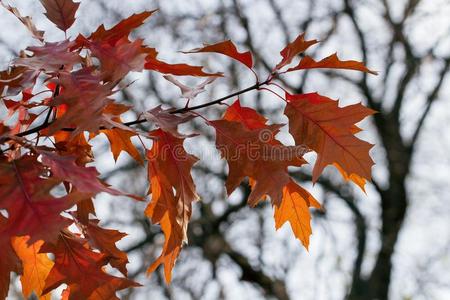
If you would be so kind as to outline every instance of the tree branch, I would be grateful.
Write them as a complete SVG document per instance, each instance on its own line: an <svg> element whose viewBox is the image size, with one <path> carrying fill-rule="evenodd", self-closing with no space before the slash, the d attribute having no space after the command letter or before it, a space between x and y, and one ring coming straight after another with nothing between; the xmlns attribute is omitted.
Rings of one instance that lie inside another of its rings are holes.
<svg viewBox="0 0 450 300"><path fill-rule="evenodd" d="M172 114L180 114L214 105L231 98L235 97L253 90L257 90L262 86L266 85L273 79L269 79L263 82L258 82L251 86L228 95L211 101L206 103L194 106L177 109L173 110L168 113ZM18 137L23 137L32 134L37 133L42 130L46 128L56 121L55 119L51 122L45 122L38 126L29 130L24 131L19 133L14 136ZM126 126L130 126L147 122L147 119L137 119L137 120L121 123ZM4 137L0 142L6 142L12 139L9 137ZM76 128L63 128L62 131L74 131ZM106 129L105 127L101 127L98 129Z"/></svg>

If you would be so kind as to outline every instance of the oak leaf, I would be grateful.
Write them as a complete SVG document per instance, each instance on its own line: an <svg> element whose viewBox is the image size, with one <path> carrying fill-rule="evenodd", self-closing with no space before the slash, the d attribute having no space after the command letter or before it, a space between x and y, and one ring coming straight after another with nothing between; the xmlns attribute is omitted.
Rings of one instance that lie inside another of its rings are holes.
<svg viewBox="0 0 450 300"><path fill-rule="evenodd" d="M216 146L223 158L227 160L229 171L226 183L227 193L231 194L247 176L251 179L252 190L249 196L248 201L251 206L255 205L268 194L273 203L279 204L281 200L283 187L289 182L288 166L300 166L305 162L298 147L283 145L275 138L283 124L267 125L265 118L249 108L243 108L235 102L227 111L222 119L208 122L216 129ZM241 119L248 119L244 124Z"/></svg>
<svg viewBox="0 0 450 300"><path fill-rule="evenodd" d="M294 138L297 145L305 145L314 150L317 154L317 159L314 167L312 176L314 182L317 181L324 168L330 164L337 164L340 171L344 178L352 180L363 189L365 180L371 180L371 167L374 164L369 154L369 150L374 146L354 136L355 130L355 124L368 116L372 115L374 111L359 104L350 105L345 107L339 107L337 101L315 93L290 95L286 92L287 105L285 109L285 114L289 120L289 131Z"/></svg>
<svg viewBox="0 0 450 300"><path fill-rule="evenodd" d="M117 268L120 272L126 276L127 274L126 264L128 263L128 258L126 253L118 249L115 243L120 240L128 234L120 232L116 230L106 229L103 228L98 225L99 221L97 220L90 220L86 227L87 238L92 246L98 249L103 253L108 256L109 262L111 266Z"/></svg>
<svg viewBox="0 0 450 300"><path fill-rule="evenodd" d="M64 283L68 284L70 291L68 299L103 299L104 292L105 287L111 297L107 299L117 299L115 292L121 289L133 286L139 286L134 282L124 278L115 277L104 272L103 268L107 262L107 257L103 254L90 250L87 245L87 241L65 230L62 231L56 244L45 244L41 247L40 252L45 253L52 252L55 256L55 263L46 279L43 294L47 293Z"/></svg>
<svg viewBox="0 0 450 300"><path fill-rule="evenodd" d="M75 128L70 134L71 139L83 131L98 132L103 126L112 127L103 114L104 109L113 101L107 97L112 94L113 85L102 83L102 77L92 74L92 70L88 68L84 68L74 72L68 73L62 72L57 82L64 88L61 93L52 100L51 105L55 106L66 105L66 112L49 125L47 134L52 135L64 128Z"/></svg>
<svg viewBox="0 0 450 300"><path fill-rule="evenodd" d="M239 52L233 42L229 40L228 40L214 44L205 44L204 47L193 49L189 51L185 51L182 53L191 53L212 52L222 54L240 62L252 70L253 64L253 59L252 55L250 51L244 52Z"/></svg>
<svg viewBox="0 0 450 300"><path fill-rule="evenodd" d="M143 162L141 155L133 144L130 139L131 137L136 136L136 133L126 130L119 128L114 128L110 129L101 130L107 137L111 146L111 151L116 162L121 152L124 151L126 152L133 158L138 162L142 164Z"/></svg>
<svg viewBox="0 0 450 300"><path fill-rule="evenodd" d="M0 209L5 209L8 213L8 217L6 225L5 225L11 236L21 236L26 235L30 236L30 245L38 240L55 241L60 230L73 222L68 219L61 216L62 212L74 206L82 195L78 193L74 193L58 198L53 197L50 193L52 189L62 182L55 179L44 179L45 170L42 164L37 161L35 156L28 155L16 160L9 162L2 159L0 162Z"/></svg>
<svg viewBox="0 0 450 300"><path fill-rule="evenodd" d="M145 212L154 224L160 224L165 236L165 241L161 255L148 269L148 273L153 272L160 264L164 264L164 269L166 282L170 282L171 278L171 271L178 256L184 242L187 242L187 228L192 212L192 202L198 200L198 195L196 194L194 182L190 173L193 165L197 162L197 158L187 153L183 147L183 138L176 137L158 128L149 134L155 137L152 148L147 151L148 165L148 175L150 183L150 189L149 191L152 195L152 199Z"/></svg>
<svg viewBox="0 0 450 300"><path fill-rule="evenodd" d="M195 98L196 96L205 91L205 87L216 79L216 77L210 77L198 85L194 87L189 87L185 85L172 76L168 75L167 74L164 78L175 85L179 88L182 94L181 96L187 100L187 104L185 105L188 105L189 101Z"/></svg>
<svg viewBox="0 0 450 300"><path fill-rule="evenodd" d="M95 167L86 167L77 165L73 156L61 156L49 151L40 151L42 158L42 163L50 168L52 175L61 180L68 181L80 192L88 194L96 194L101 192L105 192L114 195L124 195L124 194L112 188L108 187L98 179L98 173Z"/></svg>
<svg viewBox="0 0 450 300"><path fill-rule="evenodd" d="M105 42L101 43L87 41L86 44L92 52L92 55L98 58L101 64L101 69L105 80L116 82L121 79L127 74L132 71L142 71L144 64L146 54L142 52L143 40L137 40L133 42L129 42L127 38L123 38L114 45Z"/></svg>
<svg viewBox="0 0 450 300"><path fill-rule="evenodd" d="M106 30L103 24L98 27L97 30L88 37L88 40L98 42L107 42L112 46L116 45L117 42L125 37L128 38L129 34L135 29L141 26L156 10L151 11L145 11L138 14L134 14L127 18L122 20L110 29Z"/></svg>
<svg viewBox="0 0 450 300"><path fill-rule="evenodd" d="M23 237L17 237L13 238L12 243L15 252L22 262L23 268L23 275L21 275L20 279L22 286L22 291L24 298L30 298L33 292L38 296L40 300L50 300L50 293L42 297L42 292L45 284L45 280L54 264L45 253L39 253L39 251L44 242L41 240L35 242L34 244L28 245L29 237L25 236Z"/></svg>
<svg viewBox="0 0 450 300"><path fill-rule="evenodd" d="M153 70L165 74L170 74L178 76L191 76L208 77L210 76L215 77L219 77L224 75L221 73L210 73L204 72L202 66L194 66L182 63L174 64L170 64L162 61L157 58L158 53L155 49L151 48L147 48L146 51L147 55L145 59L145 63L144 68L148 70Z"/></svg>
<svg viewBox="0 0 450 300"><path fill-rule="evenodd" d="M14 66L23 66L36 71L40 71L43 70L49 72L57 72L63 68L68 69L74 65L81 62L80 56L76 53L69 51L69 49L74 43L68 40L64 40L64 41L52 43L48 42L41 46L28 47L26 50L33 52L33 56L17 58L14 62Z"/></svg>
<svg viewBox="0 0 450 300"><path fill-rule="evenodd" d="M308 249L309 243L309 238L312 232L310 223L311 221L311 216L309 210L310 207L319 208L321 207L315 198L307 191L293 181L290 181L283 189L283 198L279 205L274 205L274 217L276 230L282 227L284 223L289 222L293 232L297 239L301 241L304 246Z"/></svg>
<svg viewBox="0 0 450 300"><path fill-rule="evenodd" d="M362 63L357 61L351 60L342 61L338 57L336 53L335 53L319 61L315 61L314 59L309 56L306 56L302 58L297 66L288 69L286 72L290 72L298 70L307 69L329 68L334 69L342 69L355 70L372 74L377 75L378 73L369 69Z"/></svg>
<svg viewBox="0 0 450 300"><path fill-rule="evenodd" d="M65 32L72 26L75 21L75 15L79 7L80 3L69 0L39 0L44 7L46 11L45 15L46 15L48 19L52 22L60 29Z"/></svg>
<svg viewBox="0 0 450 300"><path fill-rule="evenodd" d="M305 34L303 33L298 36L295 40L287 45L280 53L282 57L282 60L276 65L275 70L279 70L285 66L291 63L294 58L305 51L311 46L319 42L316 40L305 40L304 38Z"/></svg>
<svg viewBox="0 0 450 300"><path fill-rule="evenodd" d="M186 122L196 117L197 116L189 112L184 113L180 115L172 114L173 109L163 109L160 105L144 113L144 117L150 122L155 123L159 128L168 133L179 138L186 137L178 132L178 125Z"/></svg>

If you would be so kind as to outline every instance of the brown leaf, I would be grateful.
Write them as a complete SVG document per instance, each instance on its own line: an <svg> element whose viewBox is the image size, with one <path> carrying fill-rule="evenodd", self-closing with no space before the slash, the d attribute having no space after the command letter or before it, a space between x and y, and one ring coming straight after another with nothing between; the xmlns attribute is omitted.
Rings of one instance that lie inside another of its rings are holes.
<svg viewBox="0 0 450 300"><path fill-rule="evenodd" d="M335 164L339 165L339 170L345 179L349 179L353 181L363 188L366 179L370 181L371 175L371 168L374 163L369 155L369 151L373 145L361 140L354 136L355 129L354 125L366 117L374 113L374 111L359 104L350 105L342 108L338 106L338 101L333 100L315 93L294 95L286 94L286 99L289 100L285 110L285 114L289 120L289 131L293 136L297 145L305 145L315 151L318 156L313 171L313 182L317 181L324 168L330 164Z"/></svg>
<svg viewBox="0 0 450 300"><path fill-rule="evenodd" d="M126 253L118 249L115 243L120 240L128 234L113 230L101 228L98 224L99 220L90 220L86 228L87 235L90 242L92 246L98 249L103 253L108 256L109 262L111 266L117 268L120 272L126 276L127 274L126 264L128 263L128 258Z"/></svg>
<svg viewBox="0 0 450 300"><path fill-rule="evenodd" d="M1 1L0 0L0 4L17 17L22 24L24 24L26 28L30 31L33 37L34 38L42 42L44 41L44 31L41 31L37 29L33 22L31 17L27 16L23 17L18 10L18 9L9 5L5 4Z"/></svg>
<svg viewBox="0 0 450 300"><path fill-rule="evenodd" d="M233 104L226 112L223 119L209 122L216 130L216 146L223 158L227 160L229 171L226 184L228 194L232 193L247 176L251 179L252 190L247 201L252 207L267 195L271 197L272 202L277 204L281 202L283 188L289 181L288 166L299 166L305 163L302 157L303 153L296 147L282 145L275 137L282 124L266 125L266 119L250 108L243 108L238 104ZM246 119L246 123L241 123L241 119Z"/></svg>
<svg viewBox="0 0 450 300"><path fill-rule="evenodd" d="M158 106L144 113L144 117L150 122L153 122L160 128L164 131L169 133L174 136L180 138L185 137L178 132L178 125L190 121L197 116L193 114L188 112L180 115L171 114L172 109L163 110L161 106Z"/></svg>
<svg viewBox="0 0 450 300"><path fill-rule="evenodd" d="M79 7L80 3L69 0L39 0L44 7L46 11L45 15L46 15L48 19L52 22L60 29L65 32L70 28L75 21L75 15Z"/></svg>
<svg viewBox="0 0 450 300"><path fill-rule="evenodd" d="M184 139L178 138L160 129L157 129L150 133L155 138L152 148L147 152L148 164L148 175L151 186L149 191L152 195L152 201L146 209L146 214L152 221L155 224L159 223L165 236L165 241L161 255L148 269L148 273L153 272L160 264L164 264L164 269L166 282L170 282L171 278L171 272L182 246L183 242L187 242L187 227L192 211L192 202L198 199L192 177L190 173L193 165L197 162L197 158L187 153L183 148L183 143Z"/></svg>

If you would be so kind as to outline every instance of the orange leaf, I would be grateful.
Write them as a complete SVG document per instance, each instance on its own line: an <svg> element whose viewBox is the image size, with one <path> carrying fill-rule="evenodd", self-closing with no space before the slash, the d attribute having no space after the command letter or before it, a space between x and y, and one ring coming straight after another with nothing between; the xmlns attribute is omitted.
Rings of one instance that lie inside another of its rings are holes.
<svg viewBox="0 0 450 300"><path fill-rule="evenodd" d="M214 44L208 45L204 45L204 47L195 49L189 51L185 51L182 53L193 53L210 52L219 53L225 55L238 61L245 65L252 70L253 64L253 60L252 55L250 51L244 52L239 52L233 42L229 40L228 40Z"/></svg>
<svg viewBox="0 0 450 300"><path fill-rule="evenodd" d="M54 264L48 257L47 254L38 253L44 241L38 241L31 245L27 244L29 237L24 237L16 237L12 239L12 244L16 253L22 262L23 268L23 274L20 278L22 285L22 291L25 298L29 298L34 291L39 298L48 300L51 298L49 294L42 296L42 292L45 284L45 280Z"/></svg>
<svg viewBox="0 0 450 300"><path fill-rule="evenodd" d="M164 269L166 282L170 282L171 278L171 271L179 254L183 242L187 242L187 227L192 211L192 202L198 199L192 177L190 173L193 165L197 162L197 158L187 153L183 148L183 143L184 139L176 137L161 129L157 129L149 133L156 138L153 142L152 148L147 152L148 164L148 174L151 186L149 191L152 195L152 201L146 209L146 214L152 221L152 223L160 223L165 236L165 242L161 256L150 266L147 272L153 272L160 264L164 264Z"/></svg>
<svg viewBox="0 0 450 300"><path fill-rule="evenodd" d="M136 134L130 131L119 128L115 128L111 129L101 130L107 137L110 143L111 147L111 151L113 154L114 159L116 162L121 152L124 151L128 153L132 157L141 164L143 164L143 160L140 154L136 148L133 144L130 139L132 136L136 136Z"/></svg>
<svg viewBox="0 0 450 300"><path fill-rule="evenodd" d="M297 55L302 53L311 46L319 42L316 40L305 40L304 38L305 34L304 33L300 35L295 39L295 40L287 45L280 53L283 58L277 65L275 69L278 70L291 63L292 59L294 59Z"/></svg>
<svg viewBox="0 0 450 300"><path fill-rule="evenodd" d="M363 186L362 182L371 179L371 168L374 163L369 155L369 151L373 145L361 140L354 136L355 128L354 124L375 112L359 104L350 105L342 108L338 106L338 101L333 100L315 93L294 95L286 94L286 99L289 100L285 110L285 114L289 120L289 130L295 140L297 145L305 145L315 151L318 156L313 171L313 181L316 181L326 166L330 164L337 164L344 178L352 180L360 186Z"/></svg>
<svg viewBox="0 0 450 300"><path fill-rule="evenodd" d="M284 223L289 222L296 238L300 240L304 246L308 249L309 243L309 238L312 232L310 223L311 217L309 210L309 207L321 208L321 206L317 201L310 193L291 180L283 189L283 199L279 205L275 205L274 210L275 227L278 229L282 227Z"/></svg>
<svg viewBox="0 0 450 300"><path fill-rule="evenodd" d="M369 70L363 63L356 61L352 60L342 61L337 57L337 54L333 54L319 61L316 61L309 56L302 58L298 65L292 68L290 68L285 72L288 72L305 69L327 68L338 69L342 69L355 70L372 74L377 75L378 73L374 71Z"/></svg>

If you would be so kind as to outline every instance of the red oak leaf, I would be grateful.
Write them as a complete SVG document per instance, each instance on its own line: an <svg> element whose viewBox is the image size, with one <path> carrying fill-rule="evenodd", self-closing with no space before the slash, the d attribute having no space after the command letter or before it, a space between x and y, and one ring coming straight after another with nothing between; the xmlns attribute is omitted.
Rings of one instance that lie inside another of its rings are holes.
<svg viewBox="0 0 450 300"><path fill-rule="evenodd" d="M95 167L88 167L80 166L75 163L75 157L69 156L61 156L52 152L44 151L40 151L42 158L42 163L50 168L52 175L62 180L70 182L79 191L83 193L96 194L96 193L105 192L114 195L124 195L124 194L107 186L98 179L98 173Z"/></svg>
<svg viewBox="0 0 450 300"><path fill-rule="evenodd" d="M73 65L81 62L81 59L78 53L70 52L69 48L74 44L68 40L64 40L64 41L52 43L46 43L42 46L28 47L27 50L33 52L33 56L29 57L22 57L15 60L14 63L17 66L23 66L33 70L39 71L43 70L49 72L55 72L61 70L64 65L64 69L70 69Z"/></svg>
<svg viewBox="0 0 450 300"><path fill-rule="evenodd" d="M182 63L176 64L170 64L157 59L158 52L152 48L147 48L144 50L147 55L145 60L146 62L144 68L148 70L153 70L165 74L170 74L178 76L193 76L206 77L211 76L215 77L224 75L221 73L208 73L204 72L202 66L193 66L186 64Z"/></svg>
<svg viewBox="0 0 450 300"><path fill-rule="evenodd" d="M75 15L80 3L77 3L71 0L39 0L44 7L46 11L45 15L46 15L48 19L52 22L60 29L65 32L70 28L75 21Z"/></svg>
<svg viewBox="0 0 450 300"><path fill-rule="evenodd" d="M305 34L303 33L298 36L295 40L287 45L280 53L283 58L277 65L275 69L278 70L291 63L294 58L299 54L303 53L305 51L311 46L319 42L316 40L305 40L304 38Z"/></svg>
<svg viewBox="0 0 450 300"><path fill-rule="evenodd" d="M308 249L309 243L309 238L312 232L310 223L311 217L309 210L310 207L318 208L322 207L320 205L311 194L293 181L292 180L283 188L283 198L279 205L274 205L274 212L275 226L277 230L282 227L284 223L289 222L293 232L297 239L301 241L304 246Z"/></svg>
<svg viewBox="0 0 450 300"><path fill-rule="evenodd" d="M192 202L198 199L192 177L190 173L192 166L196 163L197 158L187 153L183 148L183 143L184 139L176 137L160 129L157 129L149 134L157 138L153 141L153 147L147 152L148 164L148 174L150 182L150 188L149 192L152 196L151 202L146 209L146 215L151 219L154 224L159 223L165 236L165 241L161 255L149 268L147 272L153 272L160 264L164 264L164 269L166 282L170 282L171 278L171 271L180 252L183 242L187 242L187 227L192 211Z"/></svg>
<svg viewBox="0 0 450 300"><path fill-rule="evenodd" d="M112 94L113 84L103 84L101 76L93 75L91 70L87 68L71 73L61 73L58 82L64 89L61 93L52 100L51 104L55 106L66 105L66 112L49 126L47 134L52 135L64 128L74 128L70 135L72 138L84 131L94 132L98 132L102 126L106 126L111 127L107 121L103 114L105 107L113 101L107 98Z"/></svg>
<svg viewBox="0 0 450 300"><path fill-rule="evenodd" d="M300 166L305 162L302 157L303 153L296 147L282 145L275 137L282 125L265 125L265 119L256 112L248 108L244 109L238 104L233 104L226 112L223 119L209 122L216 130L216 147L220 151L223 158L226 159L229 167L229 174L226 183L227 193L231 194L247 176L251 179L252 190L247 202L252 206L256 205L266 195L269 195L273 203L279 204L281 200L283 188L289 181L288 166ZM247 118L249 122L241 123L240 120ZM246 123L250 124L251 127L247 127Z"/></svg>
<svg viewBox="0 0 450 300"><path fill-rule="evenodd" d="M229 40L228 40L214 44L209 45L205 45L201 48L197 48L192 50L183 52L184 53L191 53L212 52L219 53L225 55L238 61L245 65L252 70L253 64L253 60L252 55L250 51L244 52L239 52L233 42Z"/></svg>
<svg viewBox="0 0 450 300"><path fill-rule="evenodd" d="M126 276L127 274L126 264L128 263L128 258L126 253L118 249L115 243L120 240L128 234L113 230L101 228L98 224L99 220L90 220L86 227L87 238L92 247L99 249L103 253L108 256L109 262L111 266L117 268L120 272Z"/></svg>
<svg viewBox="0 0 450 300"><path fill-rule="evenodd" d="M30 298L33 292L38 296L40 300L50 300L51 298L50 293L42 297L42 292L45 284L45 280L54 264L53 263L46 254L39 253L40 248L44 242L40 240L31 245L28 245L29 237L26 236L22 237L15 237L12 241L13 248L22 262L23 268L23 275L21 275L20 279L22 286L22 291L24 298Z"/></svg>
<svg viewBox="0 0 450 300"><path fill-rule="evenodd" d="M115 292L121 289L133 286L139 286L134 282L124 278L120 278L112 276L104 272L103 267L107 262L106 255L90 250L87 246L86 241L65 230L60 235L56 245L44 244L39 252L43 253L52 252L55 256L55 263L50 272L46 280L43 292L45 294L65 283L69 286L70 290L69 299L102 299L105 292L109 290L108 295L113 296L106 299L117 299Z"/></svg>
<svg viewBox="0 0 450 300"><path fill-rule="evenodd" d="M344 178L352 180L364 190L365 179L370 180L371 176L371 168L374 163L369 155L369 151L373 145L361 140L354 136L355 130L355 124L375 112L359 104L355 104L342 108L338 106L338 101L333 100L315 93L294 95L286 94L286 99L289 100L285 110L285 114L289 120L289 130L295 140L297 145L305 145L315 151L318 156L313 171L313 182L317 181L324 168L330 164L337 164L339 171L343 174Z"/></svg>
<svg viewBox="0 0 450 300"><path fill-rule="evenodd" d="M1 71L0 74L0 94L7 96L17 95L25 89L27 89L33 86L40 71L33 70L23 67L16 67L12 66L9 70Z"/></svg>
<svg viewBox="0 0 450 300"><path fill-rule="evenodd" d="M138 14L134 14L127 18L122 20L112 28L106 30L103 24L87 39L95 42L106 42L113 46L120 40L125 37L128 37L131 32L142 25L146 19L150 17L156 10L151 11L145 11Z"/></svg>
<svg viewBox="0 0 450 300"><path fill-rule="evenodd" d="M109 81L116 82L122 78L131 71L142 71L144 64L146 54L141 52L143 40L137 40L130 43L126 37L120 40L113 46L107 43L86 42L87 46L91 49L93 56L97 57L101 64L101 69L103 73L103 78Z"/></svg>
<svg viewBox="0 0 450 300"><path fill-rule="evenodd" d="M327 68L338 69L342 69L355 70L372 74L377 75L378 73L374 71L369 70L363 63L356 61L352 60L342 61L338 58L336 54L333 54L319 61L316 61L309 56L303 57L297 66L288 69L286 72L290 72L298 70L307 69Z"/></svg>
<svg viewBox="0 0 450 300"><path fill-rule="evenodd" d="M8 293L10 282L11 272L20 273L22 272L22 267L21 262L17 256L11 244L11 239L12 237L10 232L8 232L7 223L7 219L0 212L0 248L2 251L0 262L0 299L6 299Z"/></svg>
<svg viewBox="0 0 450 300"><path fill-rule="evenodd" d="M70 220L61 216L62 212L74 206L82 196L80 193L72 193L66 196L59 198L53 197L50 193L52 189L62 182L54 179L44 179L45 170L43 166L37 161L35 156L28 155L16 160L10 161L0 160L0 209L5 209L8 213L8 217L6 227L10 234L18 236L29 235L31 244L39 240L52 241L56 239L60 230L72 223Z"/></svg>

